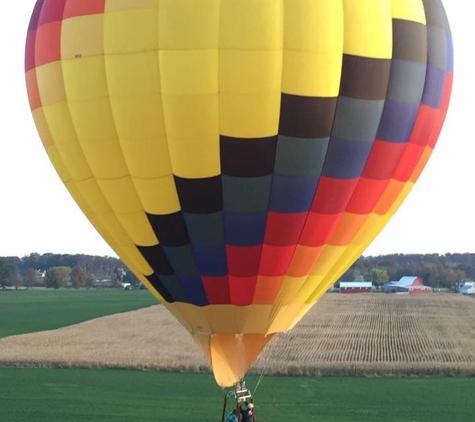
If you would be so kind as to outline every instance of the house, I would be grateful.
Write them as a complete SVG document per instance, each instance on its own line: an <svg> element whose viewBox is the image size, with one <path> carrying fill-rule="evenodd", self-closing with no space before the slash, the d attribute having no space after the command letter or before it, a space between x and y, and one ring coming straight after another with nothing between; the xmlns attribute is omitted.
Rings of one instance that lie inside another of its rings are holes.
<svg viewBox="0 0 475 422"><path fill-rule="evenodd" d="M383 285L383 293L412 294L422 293L426 294L434 292L432 288L433 287L425 286L420 278L415 276L404 276L398 281L391 281Z"/></svg>
<svg viewBox="0 0 475 422"><path fill-rule="evenodd" d="M373 287L372 282L340 282L340 293L346 293L344 294L353 293L371 293Z"/></svg>

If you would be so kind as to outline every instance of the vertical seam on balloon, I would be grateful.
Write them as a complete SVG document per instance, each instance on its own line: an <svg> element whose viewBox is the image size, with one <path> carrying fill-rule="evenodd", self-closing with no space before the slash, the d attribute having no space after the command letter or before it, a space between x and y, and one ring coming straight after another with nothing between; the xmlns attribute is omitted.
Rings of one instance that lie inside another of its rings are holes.
<svg viewBox="0 0 475 422"><path fill-rule="evenodd" d="M220 155L220 100L220 90L219 86L220 72L219 70L220 66L220 22L221 0L218 0L217 9L217 32L215 41L217 45L215 45L217 56L217 89L216 93L217 111L217 121L218 131L217 136L219 164L219 173L215 176L200 177L203 179L219 177L221 184L221 197L223 198L224 193L223 188L222 169ZM196 254L193 247L193 243L190 235L190 247L192 251L196 267L198 269L203 291L206 297L208 303L204 306L213 305L209 296L203 280L204 275L202 273L197 264ZM229 266L226 248L226 242L224 236L224 244L215 246L223 246L226 259L226 273L225 277L227 280L229 290ZM221 228L224 234L225 233L224 220L224 201L222 198L221 205ZM203 315L208 323L211 327L211 322L205 313ZM209 213L204 214L209 216ZM186 220L185 225L187 226Z"/></svg>
<svg viewBox="0 0 475 422"><path fill-rule="evenodd" d="M218 73L218 99L217 97L218 105L218 134L219 156L220 172L221 184L222 206L221 218L223 238L224 243L223 244L224 251L226 258L226 262L227 270L226 279L228 294L228 303L225 305L231 305L230 279L229 270L230 266L227 247L226 230L226 218L224 206L224 182L221 156L221 24L222 4L222 0L218 0L218 17L217 46L217 52L218 60L217 64L218 68L217 75Z"/></svg>
<svg viewBox="0 0 475 422"><path fill-rule="evenodd" d="M120 135L118 130L110 93L109 76L109 72L106 58L105 45L106 38L105 23L106 13L104 10L103 16L103 40L102 38L103 46L103 60L107 94L106 97L107 98L116 136L116 141L122 156L128 175L124 177L130 177L135 193L144 213L145 213L143 204L141 199L136 190L134 182L123 151L122 145L120 141ZM135 242L133 242L132 238L118 218L116 217L121 227L126 234L131 244L136 248ZM135 262L132 258L125 254L125 250L121 247L126 258L126 259L132 261L135 267ZM157 291L160 297L164 298L161 293ZM150 226L150 230L153 232L151 225ZM115 212L111 206L111 208L115 215ZM98 183L99 188L102 191L99 184ZM107 197L104 196L107 202ZM145 277L147 275L141 274Z"/></svg>
<svg viewBox="0 0 475 422"><path fill-rule="evenodd" d="M330 147L335 122L338 108L338 105L340 97L340 92L336 98L335 110L334 111L330 134L327 147L322 165L322 169L317 182L312 200L312 205L318 190L325 165ZM343 43L341 47L342 64L340 70L340 89L341 87L341 82L343 71L344 40L345 27L344 6L344 0L340 0L342 1L342 17L341 15L343 26ZM294 258L297 247L300 243L301 237L308 219L311 212L311 205L309 209L301 232L297 241L295 249L291 261L290 259L289 268L292 263ZM308 277L320 258L317 258L317 260L312 267L309 272L305 277L305 280L301 287L297 290L296 295L298 295L307 281ZM322 251L320 255L323 254L324 250L326 249L327 245L322 245ZM300 309L305 308L305 301L300 305Z"/></svg>
<svg viewBox="0 0 475 422"><path fill-rule="evenodd" d="M262 257L265 245L265 240L272 198L272 191L274 183L275 168L276 162L279 133L279 125L277 129L274 154L274 159L272 171L270 174L271 178L269 189L269 197L267 207L266 219L263 238L259 258L259 265L254 286L254 291L252 300L250 305L253 305L257 287L257 284L260 276L262 261ZM280 100L279 119L278 126L280 123L280 117L282 110L283 77L284 57L285 23L285 0L281 0L280 4L281 12L280 17L281 15L281 44L280 48L281 52L281 72L280 95ZM272 320L271 316L274 311L270 311L267 327L270 327ZM275 301L272 308L276 307Z"/></svg>
<svg viewBox="0 0 475 422"><path fill-rule="evenodd" d="M195 266L198 270L201 284L203 292L206 294L201 272L200 273L195 254L193 250L193 245L188 230L188 226L184 217L184 211L182 203L175 180L176 175L175 175L170 153L169 142L169 138L167 128L167 122L165 110L165 105L163 99L163 90L160 52L162 51L160 44L160 21L161 11L162 3L159 2L157 9L158 17L158 29L157 33L158 43L158 48L157 52L158 58L159 73L160 89L161 93L160 97L162 105L163 115L163 120L165 135L165 139L167 146L168 157L170 162L175 190L180 206L179 212L182 214L187 235L190 242L189 245ZM167 260L169 261L170 265L173 270L177 280L182 287L191 306L196 306L202 309L202 306L192 304L192 298L190 298L183 284L179 281L178 272L174 267L167 256Z"/></svg>
<svg viewBox="0 0 475 422"><path fill-rule="evenodd" d="M277 150L279 145L279 137L280 127L278 127L276 137L276 145L273 169L271 175L271 181L269 189L269 199L267 209L266 223L264 231L264 235L262 243L261 253L259 261L258 278L260 273L262 254L265 244L265 240L267 229L267 225L271 203L272 195L272 191L274 183L275 171L277 154ZM283 86L284 80L283 76L284 68L285 44L285 25L286 13L285 0L282 0L282 42L281 81L280 96L279 125L280 126L280 121L282 114L282 104ZM266 334L268 334L271 326L277 314L280 307L280 303L279 299L282 283L281 284L272 304L272 307L268 317L267 329ZM285 275L283 279L285 279Z"/></svg>
<svg viewBox="0 0 475 422"><path fill-rule="evenodd" d="M142 200L138 194L136 190L135 184L124 154L121 141L120 140L120 135L116 123L116 116L115 116L110 93L109 84L108 69L105 50L105 40L106 36L105 27L105 20L106 10L103 13L103 25L104 29L103 34L103 44L104 50L103 54L104 62L104 69L108 95L107 96L109 103L111 114L113 121L117 137L117 142L119 146L126 167L129 175L125 177L130 177L132 184L134 187L136 195L144 213L145 211ZM155 293L160 297L162 302L167 303L161 293L156 288L152 286L155 295ZM129 234L121 223L121 227L123 228L129 239L131 244L136 248L138 247L132 240ZM140 276L145 279L145 284L151 285L147 278L147 275L142 273L140 270ZM130 260L137 269L139 268L133 259L127 256L127 260ZM150 229L157 239L158 239L150 224ZM137 249L138 253L145 259L138 249ZM155 274L152 267L152 274ZM115 54L109 54L109 56L113 56ZM146 263L150 266L150 264Z"/></svg>
<svg viewBox="0 0 475 422"><path fill-rule="evenodd" d="M284 281L287 274L288 270L292 264L295 256L296 251L298 246L303 232L308 219L311 212L311 205L310 206L299 236L287 268L286 273L284 276ZM337 97L333 119L330 136L322 166L322 171L327 158L330 145L331 138L331 134L333 130L340 94ZM277 295L275 303L275 312L272 312L272 318L270 326L274 322L277 315L277 308L280 308L283 298L281 294L281 290L279 288L279 292ZM315 189L311 204L312 204L315 198L321 180L322 172L321 172L318 179ZM305 280L301 287L297 290L296 295L301 291L307 280L310 272L305 276ZM343 29L343 36L345 29L345 21L344 16L342 13ZM343 60L344 44L344 36L343 38L343 45L341 46L342 56ZM341 85L342 68L341 66L340 75L340 83ZM301 308L305 307L305 303L301 303ZM342 0L342 10L344 10L344 4ZM316 262L312 268L312 269L316 266ZM324 249L327 245L323 245Z"/></svg>
<svg viewBox="0 0 475 422"><path fill-rule="evenodd" d="M163 98L162 76L161 67L161 59L160 54L161 50L160 43L160 29L161 3L159 2L157 6L157 35L156 33L157 41L157 55L156 55L158 66L158 72L160 95L160 100L162 108L163 117L163 121L165 137L165 141L167 146L168 160L170 162L171 174L173 181L173 183L180 207L179 211L183 216L183 210L181 202L178 194L178 190L176 184L174 176L173 169L171 162L170 151L168 143L168 138L167 125L165 115L165 108ZM164 254L171 268L172 268L177 281L180 285L186 296L189 299L185 289L183 285L178 278L176 269L173 266L169 259L166 255L164 250ZM161 244L161 240L157 237L159 246ZM185 225L186 228L186 222Z"/></svg>
<svg viewBox="0 0 475 422"><path fill-rule="evenodd" d="M221 94L221 64L221 22L222 0L218 0L216 45L217 53L217 99L218 139L219 171L220 171L219 176L221 180L221 196L222 200L221 221L221 227L223 235L223 243L224 253L226 257L226 279L228 294L228 303L225 305L231 305L230 279L229 278L229 264L227 248L225 226L224 193L223 175L221 157L221 141L220 143L221 135L221 100L220 102ZM208 295L205 289L206 296Z"/></svg>
<svg viewBox="0 0 475 422"><path fill-rule="evenodd" d="M157 6L157 50L158 74L160 94L160 100L162 107L164 131L165 135L165 140L167 147L168 159L170 163L170 167L172 172L171 175L173 179L173 183L180 207L179 211L183 214L183 210L181 202L175 180L173 169L171 162L170 151L168 143L168 139L167 124L165 114L165 107L163 99L162 75L161 66L161 59L160 54L161 50L160 43L160 22L161 10L160 8L162 3L159 2ZM174 272L174 275L177 275L176 269L173 266L168 257L165 255L167 260ZM186 295L189 300L188 296L184 287L177 276L176 277L176 281L180 284ZM157 237L159 246L161 244L161 240ZM187 231L188 236L189 238L188 229ZM186 221L185 226L186 228Z"/></svg>
<svg viewBox="0 0 475 422"><path fill-rule="evenodd" d="M224 182L222 165L221 142L221 71L222 73L221 64L221 38L222 32L221 23L221 19L223 3L222 0L219 0L218 9L218 37L217 41L218 53L218 110L219 142L220 166L221 187L223 204L222 209L222 229L224 240L224 248L226 256L227 274L228 302L226 305L233 306L237 306L232 303L231 298L231 283L229 271L230 265L228 250L228 237L226 234L226 215L224 203L224 197L225 193L224 186Z"/></svg>

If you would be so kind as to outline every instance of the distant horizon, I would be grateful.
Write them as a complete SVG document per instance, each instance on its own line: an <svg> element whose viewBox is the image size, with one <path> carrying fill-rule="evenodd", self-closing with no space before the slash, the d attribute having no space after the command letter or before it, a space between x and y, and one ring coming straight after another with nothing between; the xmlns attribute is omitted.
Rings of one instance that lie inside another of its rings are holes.
<svg viewBox="0 0 475 422"><path fill-rule="evenodd" d="M389 253L374 255L367 255L363 254L357 259L362 258L375 258L387 256L400 255L410 255L425 256L436 255L440 256L451 255L475 255L475 252L446 252L442 253L434 252L393 252ZM0 254L0 257L5 258L10 258L14 257L22 259L20 258L26 257L32 254L45 255L49 254L54 255L68 255L72 256L79 255L107 258L113 258L121 260L121 259L117 254L111 255L105 255L88 253L80 252L73 253L69 252L32 252L25 254L21 255L4 255Z"/></svg>

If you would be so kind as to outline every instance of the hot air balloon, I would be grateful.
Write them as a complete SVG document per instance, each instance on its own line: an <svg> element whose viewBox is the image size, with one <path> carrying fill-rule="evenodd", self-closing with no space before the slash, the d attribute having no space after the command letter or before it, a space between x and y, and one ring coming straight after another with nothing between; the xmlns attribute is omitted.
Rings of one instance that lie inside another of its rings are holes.
<svg viewBox="0 0 475 422"><path fill-rule="evenodd" d="M192 335L210 362L217 383L223 387L236 386L274 334L291 329L359 256L390 219L415 184L436 143L448 108L454 70L451 35L442 2L434 0L37 0L29 26L26 50L26 80L31 108L41 140L59 176L83 212L116 253Z"/></svg>

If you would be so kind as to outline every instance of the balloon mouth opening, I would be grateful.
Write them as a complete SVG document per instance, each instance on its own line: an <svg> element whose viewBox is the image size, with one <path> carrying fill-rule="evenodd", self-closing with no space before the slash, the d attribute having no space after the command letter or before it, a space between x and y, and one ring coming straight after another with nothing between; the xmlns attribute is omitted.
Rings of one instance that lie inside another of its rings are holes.
<svg viewBox="0 0 475 422"><path fill-rule="evenodd" d="M207 334L193 333L193 336L201 348L209 363L216 381L219 386L223 388L233 388L240 383L259 354L273 337L273 334Z"/></svg>

